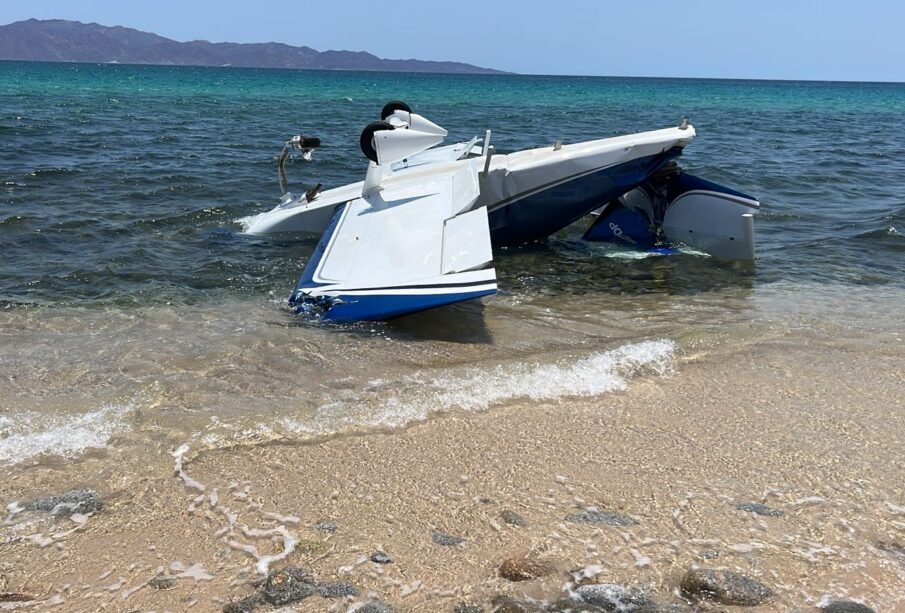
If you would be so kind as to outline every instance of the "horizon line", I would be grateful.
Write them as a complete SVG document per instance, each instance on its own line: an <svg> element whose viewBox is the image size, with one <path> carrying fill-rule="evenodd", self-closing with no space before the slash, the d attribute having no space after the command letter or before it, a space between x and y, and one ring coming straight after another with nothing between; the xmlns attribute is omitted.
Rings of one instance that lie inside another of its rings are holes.
<svg viewBox="0 0 905 613"><path fill-rule="evenodd" d="M116 60L105 62L93 62L74 60L32 60L0 58L0 62L31 64L69 64L99 66L148 66L170 68L197 68L251 70L268 70L302 72L323 72L327 73L342 72L357 72L375 74L419 74L458 77L464 76L494 78L521 77L583 78L598 79L648 79L699 80L801 83L831 83L893 85L904 85L905 81L889 81L845 79L795 78L750 77L679 76L651 75L603 75L519 73L497 69L495 73L422 71L414 70L380 70L368 69L267 67L197 64L165 64L146 62L121 62ZM417 60L415 61L446 63L463 63L452 60L445 61L431 60ZM392 60L397 58L381 58Z"/></svg>

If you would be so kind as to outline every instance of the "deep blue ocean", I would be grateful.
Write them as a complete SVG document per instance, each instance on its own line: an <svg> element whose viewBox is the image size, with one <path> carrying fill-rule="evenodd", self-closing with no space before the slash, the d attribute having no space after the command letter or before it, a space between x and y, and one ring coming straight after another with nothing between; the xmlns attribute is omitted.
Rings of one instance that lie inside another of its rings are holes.
<svg viewBox="0 0 905 613"><path fill-rule="evenodd" d="M905 284L905 84L522 76L480 76L0 62L0 305L106 305L191 304L233 296L288 295L316 241L308 237L245 237L235 219L272 208L279 198L275 158L286 139L300 132L321 137L323 144L312 162L289 167L293 187L320 182L330 187L362 179L365 162L358 148L358 135L389 99L401 99L450 131L449 143L493 129L498 152L672 126L689 116L699 133L681 161L689 171L760 197L764 207L757 220L758 261L751 281L756 285L788 280L847 285ZM541 291L626 291L654 290L649 273L662 262L600 258L599 250L579 243L568 231L545 246L498 257L502 292L518 291L526 268L531 268L531 287ZM718 283L740 274L727 266L687 256L673 263L673 289L686 283L693 289L708 277Z"/></svg>

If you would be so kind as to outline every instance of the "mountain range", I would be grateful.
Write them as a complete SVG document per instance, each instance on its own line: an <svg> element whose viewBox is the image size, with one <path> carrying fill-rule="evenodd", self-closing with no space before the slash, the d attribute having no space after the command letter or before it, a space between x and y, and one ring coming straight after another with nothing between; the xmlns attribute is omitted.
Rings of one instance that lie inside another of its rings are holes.
<svg viewBox="0 0 905 613"><path fill-rule="evenodd" d="M203 40L180 42L146 32L119 26L108 27L94 23L83 23L76 21L30 19L0 26L0 60L143 64L193 66L223 66L269 68L451 73L466 74L502 74L502 71L456 62L409 59L384 59L363 51L319 51L306 46L298 47L280 43L213 43Z"/></svg>

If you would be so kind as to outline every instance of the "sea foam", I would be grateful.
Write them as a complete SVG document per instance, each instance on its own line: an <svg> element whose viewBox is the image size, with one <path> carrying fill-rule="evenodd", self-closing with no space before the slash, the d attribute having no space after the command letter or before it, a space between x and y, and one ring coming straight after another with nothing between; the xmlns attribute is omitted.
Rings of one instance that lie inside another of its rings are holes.
<svg viewBox="0 0 905 613"><path fill-rule="evenodd" d="M614 350L595 352L585 357L566 359L551 363L506 363L491 367L472 367L451 370L438 374L434 371L411 376L402 381L383 381L376 391L381 398L371 410L362 411L363 404L359 398L346 398L320 406L313 421L283 418L279 425L296 434L320 435L331 434L361 427L401 427L413 421L424 419L434 412L451 409L474 411L520 398L542 401L551 401L566 397L591 396L627 389L630 379L639 374L667 375L671 373L677 346L672 340L655 340L625 345Z"/></svg>
<svg viewBox="0 0 905 613"><path fill-rule="evenodd" d="M131 404L121 405L108 404L95 411L81 414L44 414L28 411L0 417L0 465L14 465L43 454L52 454L70 457L87 449L104 447L113 435L125 429L124 417L132 408Z"/></svg>
<svg viewBox="0 0 905 613"><path fill-rule="evenodd" d="M669 374L676 349L674 341L658 340L625 345L610 351L596 352L587 357L569 362L546 364L524 364L501 366L488 372L481 369L472 369L463 376L441 377L429 382L440 391L436 399L441 406L468 409L482 409L509 399L527 397L533 400L550 400L570 396L590 396L627 389L629 378L644 371L659 375Z"/></svg>

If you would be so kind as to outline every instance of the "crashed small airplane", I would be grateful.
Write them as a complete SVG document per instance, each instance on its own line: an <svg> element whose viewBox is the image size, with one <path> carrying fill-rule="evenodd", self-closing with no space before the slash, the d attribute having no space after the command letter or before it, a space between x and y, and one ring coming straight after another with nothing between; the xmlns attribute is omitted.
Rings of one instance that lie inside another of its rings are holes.
<svg viewBox="0 0 905 613"><path fill-rule="evenodd" d="M306 232L322 236L289 301L300 310L314 308L330 321L367 321L382 320L492 294L497 290L492 248L541 240L591 214L593 219L583 238L590 241L607 241L668 254L675 245L686 245L720 259L753 260L755 256L753 216L761 206L755 198L683 172L675 161L695 136L695 128L685 120L677 127L571 144L561 144L504 154L494 153L489 129L483 138L440 147L448 132L399 101L385 105L379 121L366 126L360 137L361 150L370 161L363 181L324 191L319 185L302 194L288 193L283 163L294 149L308 159L321 142L317 138L296 136L286 144L278 160L283 198L275 209L241 220L247 233Z"/></svg>

